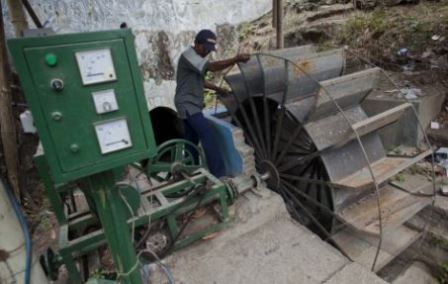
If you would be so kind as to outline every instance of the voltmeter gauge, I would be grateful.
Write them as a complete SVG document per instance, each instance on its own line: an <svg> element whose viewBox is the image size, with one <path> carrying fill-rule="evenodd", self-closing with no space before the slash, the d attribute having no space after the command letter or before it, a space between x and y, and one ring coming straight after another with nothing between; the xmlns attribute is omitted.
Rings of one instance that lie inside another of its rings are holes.
<svg viewBox="0 0 448 284"><path fill-rule="evenodd" d="M92 94L97 114L101 114L111 112L117 110L118 110L118 105L116 99L115 93L113 89L112 89L107 90L94 92Z"/></svg>
<svg viewBox="0 0 448 284"><path fill-rule="evenodd" d="M93 50L80 52L76 52L75 54L83 85L89 85L99 83L114 81L116 80L116 74L113 63L110 49L99 49L97 50Z"/></svg>
<svg viewBox="0 0 448 284"><path fill-rule="evenodd" d="M127 121L124 117L119 119L106 121L97 123L94 125L101 152L103 154L117 151L131 147L132 143L129 132Z"/></svg>

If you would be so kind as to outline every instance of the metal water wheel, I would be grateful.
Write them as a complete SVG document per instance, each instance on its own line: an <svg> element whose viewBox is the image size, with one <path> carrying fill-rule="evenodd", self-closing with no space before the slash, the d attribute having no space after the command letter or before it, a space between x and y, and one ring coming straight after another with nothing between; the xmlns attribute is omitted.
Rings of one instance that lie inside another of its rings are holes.
<svg viewBox="0 0 448 284"><path fill-rule="evenodd" d="M349 74L344 74L345 62L344 49L338 49L317 53L312 46L301 46L253 56L246 64L239 64L239 72L228 75L225 79L232 89L232 93L221 99L231 115L234 124L243 129L247 143L254 148L257 172L268 175L267 186L282 196L292 216L306 224L319 235L329 237L335 229L336 225L346 222L378 234L378 227L374 220L368 225L363 221L355 220L347 208L351 208L353 204L372 192L376 185L383 184L391 177L429 154L428 150L411 157L392 157L387 155L379 135L378 130L397 121L410 107L410 103L403 103L384 112L369 117L360 104L374 88L380 71L377 67Z"/></svg>

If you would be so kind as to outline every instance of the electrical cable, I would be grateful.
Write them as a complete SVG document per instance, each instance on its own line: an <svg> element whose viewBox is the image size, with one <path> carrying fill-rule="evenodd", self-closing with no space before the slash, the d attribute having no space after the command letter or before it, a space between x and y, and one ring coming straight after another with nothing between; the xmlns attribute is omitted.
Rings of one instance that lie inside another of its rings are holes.
<svg viewBox="0 0 448 284"><path fill-rule="evenodd" d="M18 219L22 230L24 235L26 251L26 257L25 272L24 283L29 284L30 282L31 273L32 255L32 243L31 238L26 220L15 197L14 196L8 184L6 183L0 177L0 182L5 189L9 200Z"/></svg>
<svg viewBox="0 0 448 284"><path fill-rule="evenodd" d="M188 180L192 183L192 186L187 190L183 191L183 193L177 197L175 197L172 195L170 195L170 197L177 198L187 198L182 202L185 202L189 200L189 198L187 197L194 195L194 193L192 193L199 184L196 183L191 179ZM137 243L135 247L137 248L141 246L145 240L149 237L150 231L151 229L149 225L147 229L141 238ZM173 208L170 212L165 215L169 215L173 213L177 210L177 208Z"/></svg>
<svg viewBox="0 0 448 284"><path fill-rule="evenodd" d="M167 278L169 282L169 284L175 284L174 278L171 271L167 265L163 264L159 257L154 252L149 249L146 249L142 251L138 254L140 255L145 252L149 252L156 260L156 264L159 265L159 266Z"/></svg>
<svg viewBox="0 0 448 284"><path fill-rule="evenodd" d="M190 195L190 197L197 195L195 194L199 194L201 195L196 205L186 219L187 221L183 224L181 228L173 239L171 243L169 248L167 248L161 256L162 258L171 253L175 246L175 244L189 223L190 223L195 212L201 205L206 196L206 187L200 184L197 184L199 185L195 188L197 192L194 192L196 193Z"/></svg>
<svg viewBox="0 0 448 284"><path fill-rule="evenodd" d="M192 219L192 217L195 212L199 207L204 199L206 195L204 191L205 187L202 184L196 183L192 180L189 181L193 182L196 186L196 193L192 193L189 197L195 196L197 193L202 195L201 196L196 205L187 218L187 220L179 231L176 236L171 243L170 247L165 250L162 256L162 258L171 252L174 247L175 243L183 232ZM126 272L117 272L117 279L129 275L135 271L141 263L139 258L144 251L149 251L153 255L157 255L148 249L145 249L138 254L136 263L132 266L130 270ZM170 273L168 268L165 265L162 269L168 277L169 277ZM124 199L123 199L132 213L133 213L128 202ZM168 278L170 282L174 284L174 280L169 278ZM188 198L184 201L184 202L188 201ZM158 256L156 259L160 259Z"/></svg>

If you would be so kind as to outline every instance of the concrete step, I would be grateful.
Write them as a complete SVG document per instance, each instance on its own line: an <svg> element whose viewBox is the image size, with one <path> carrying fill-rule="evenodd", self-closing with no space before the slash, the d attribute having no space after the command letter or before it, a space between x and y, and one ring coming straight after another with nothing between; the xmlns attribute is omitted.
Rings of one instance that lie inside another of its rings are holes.
<svg viewBox="0 0 448 284"><path fill-rule="evenodd" d="M371 168L378 184L382 184L395 175L411 166L431 154L432 149L428 149L413 157L397 157L387 156L376 161L371 164ZM338 186L346 188L350 188L359 190L368 188L375 186L368 166L361 169L346 177L340 179L334 182Z"/></svg>
<svg viewBox="0 0 448 284"><path fill-rule="evenodd" d="M244 159L243 166L246 167L255 167L255 159L251 156L252 157L248 157Z"/></svg>
<svg viewBox="0 0 448 284"><path fill-rule="evenodd" d="M387 232L392 231L404 223L431 203L432 198L412 195L389 184L381 188L380 193L380 202L382 218L383 232ZM380 231L378 212L377 194L372 193L355 203L345 208L338 213L339 217L343 219L357 229L361 231L375 235L379 235ZM396 185L411 192L429 194L432 192L432 183L424 176L418 174L414 175L404 175L404 181Z"/></svg>
<svg viewBox="0 0 448 284"><path fill-rule="evenodd" d="M305 283L309 284L326 283L362 283L356 280L366 279L366 283L385 284L382 280L365 268L350 262L335 249L308 230L291 219L280 196L266 189L260 189L266 192L267 197L261 197L249 191L236 200L234 219L228 229L220 232L217 236L175 252L163 260L164 264L171 268L172 275L176 283L209 284L207 283L225 284L229 283L236 284L255 283L259 284L284 283ZM151 283L166 283L166 276L156 264L151 274Z"/></svg>
<svg viewBox="0 0 448 284"><path fill-rule="evenodd" d="M399 277L392 282L394 284L406 284L411 283L416 284L439 283L435 277L431 273L430 269L424 264L420 262L413 262Z"/></svg>
<svg viewBox="0 0 448 284"><path fill-rule="evenodd" d="M322 283L327 284L385 284L389 283L378 277L367 268L355 262L350 262L344 267L329 279Z"/></svg>
<svg viewBox="0 0 448 284"><path fill-rule="evenodd" d="M241 142L243 143L235 144L235 146L237 150L241 155L243 157L253 156L254 152L254 149L246 144L242 144L245 142Z"/></svg>
<svg viewBox="0 0 448 284"><path fill-rule="evenodd" d="M333 239L355 262L359 263L367 268L371 268L376 254L379 237L373 237L352 229L348 228L334 235ZM417 240L420 238L421 234L420 232L402 225L395 230L383 235L382 247L378 256L377 262L373 271L377 272L385 266Z"/></svg>
<svg viewBox="0 0 448 284"><path fill-rule="evenodd" d="M239 143L244 143L244 133L242 129L235 126L232 129L232 135L234 142L235 145Z"/></svg>

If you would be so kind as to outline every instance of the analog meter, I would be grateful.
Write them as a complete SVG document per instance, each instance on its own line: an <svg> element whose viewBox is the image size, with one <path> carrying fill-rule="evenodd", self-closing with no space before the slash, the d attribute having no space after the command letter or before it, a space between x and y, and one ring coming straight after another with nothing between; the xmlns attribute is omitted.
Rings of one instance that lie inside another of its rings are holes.
<svg viewBox="0 0 448 284"><path fill-rule="evenodd" d="M118 110L118 105L116 99L115 93L113 89L109 89L111 90L107 90L95 92L92 93L96 111L99 115L100 114L111 112L117 110Z"/></svg>
<svg viewBox="0 0 448 284"><path fill-rule="evenodd" d="M132 144L127 123L126 118L103 122L95 124L95 129L102 154L105 154L116 151L131 147Z"/></svg>
<svg viewBox="0 0 448 284"><path fill-rule="evenodd" d="M97 50L86 51L80 52L76 52L76 58L81 75L81 78L84 85L88 85L97 83L108 82L116 80L116 75L113 63L110 49L99 49Z"/></svg>

